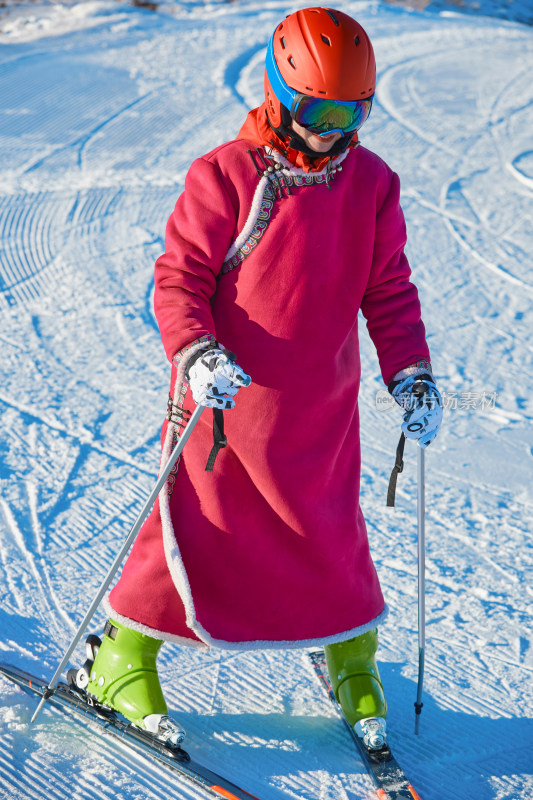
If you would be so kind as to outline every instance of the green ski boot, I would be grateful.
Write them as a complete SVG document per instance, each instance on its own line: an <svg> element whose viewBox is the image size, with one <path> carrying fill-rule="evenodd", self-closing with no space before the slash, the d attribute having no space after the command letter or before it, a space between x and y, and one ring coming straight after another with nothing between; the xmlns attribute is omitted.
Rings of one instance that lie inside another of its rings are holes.
<svg viewBox="0 0 533 800"><path fill-rule="evenodd" d="M386 743L386 720L387 706L375 658L378 645L377 628L350 640L325 646L326 661L333 690L347 720L355 729L356 733L362 738L367 748L375 750L383 748Z"/></svg>
<svg viewBox="0 0 533 800"><path fill-rule="evenodd" d="M129 628L110 619L105 625L103 642L94 636L89 636L86 645L88 659L73 677L77 686L83 689L100 703L120 713L134 725L146 730L172 746L178 746L186 734L177 723L168 716L168 709L160 684L156 666L156 659L163 642Z"/></svg>

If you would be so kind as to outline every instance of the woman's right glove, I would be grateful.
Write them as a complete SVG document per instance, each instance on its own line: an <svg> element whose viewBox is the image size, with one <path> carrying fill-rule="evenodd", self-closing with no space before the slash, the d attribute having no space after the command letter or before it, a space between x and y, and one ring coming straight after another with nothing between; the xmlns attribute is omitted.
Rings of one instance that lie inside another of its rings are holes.
<svg viewBox="0 0 533 800"><path fill-rule="evenodd" d="M189 383L194 401L198 404L224 410L233 408L235 404L234 398L240 388L251 385L251 377L236 363L234 354L227 350L223 350L218 347L214 347L206 350L201 350L191 358L186 370L186 376Z"/></svg>
<svg viewBox="0 0 533 800"><path fill-rule="evenodd" d="M403 418L402 431L405 437L416 441L420 447L425 448L435 439L441 424L443 413L442 398L431 373L423 373L416 375L411 375L400 380L394 381L388 386L388 390L396 401L405 411Z"/></svg>

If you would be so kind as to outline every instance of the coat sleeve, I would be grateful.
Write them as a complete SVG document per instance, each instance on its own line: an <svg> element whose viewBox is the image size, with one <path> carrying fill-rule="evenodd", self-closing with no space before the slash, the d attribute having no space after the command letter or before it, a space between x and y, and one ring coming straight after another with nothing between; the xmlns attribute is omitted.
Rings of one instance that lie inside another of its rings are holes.
<svg viewBox="0 0 533 800"><path fill-rule="evenodd" d="M387 385L396 373L410 364L422 359L429 360L429 352L426 341L417 289L410 281L410 267L404 252L406 240L406 225L400 203L400 185L398 176L393 172L389 190L377 214L372 266L360 309L367 321L367 328L376 348L384 381Z"/></svg>
<svg viewBox="0 0 533 800"><path fill-rule="evenodd" d="M191 165L185 181L185 187L167 224L165 240L165 253L156 261L154 308L166 354L170 361L177 352L201 337L216 335L211 309L211 302L216 290L216 281L233 238L236 226L237 213L224 186L223 179L218 166L204 158L199 158Z"/></svg>

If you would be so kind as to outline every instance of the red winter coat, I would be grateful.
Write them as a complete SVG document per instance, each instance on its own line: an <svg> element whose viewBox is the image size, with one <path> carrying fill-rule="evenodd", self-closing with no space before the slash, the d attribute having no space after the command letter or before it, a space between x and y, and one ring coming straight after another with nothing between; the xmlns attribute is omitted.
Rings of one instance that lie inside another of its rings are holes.
<svg viewBox="0 0 533 800"><path fill-rule="evenodd" d="M364 520L359 506L360 458L358 395L360 372L357 313L361 308L377 351L385 384L406 365L429 357L418 299L404 252L406 230L399 202L399 179L379 157L359 145L317 171L299 168L258 142L265 141L263 109L252 112L240 138L220 146L192 164L166 232L166 252L156 263L155 309L168 359L181 350L179 370L172 368L173 420L178 420L180 407L194 408L183 374L188 356L212 336L236 353L238 363L252 376L253 385L238 392L235 409L224 413L228 446L219 453L213 472L204 471L212 440L212 415L205 411L185 448L181 462L142 529L110 599L111 615L152 636L190 643L240 647L296 646L348 639L375 626L385 616L385 605L369 550ZM169 421L163 427L163 462L168 458L178 427ZM280 166L264 174L266 164Z"/></svg>

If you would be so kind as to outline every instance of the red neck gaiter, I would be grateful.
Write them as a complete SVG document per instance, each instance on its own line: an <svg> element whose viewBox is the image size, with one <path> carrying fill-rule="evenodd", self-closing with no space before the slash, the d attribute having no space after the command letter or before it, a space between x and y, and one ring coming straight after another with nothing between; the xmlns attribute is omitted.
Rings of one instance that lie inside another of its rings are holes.
<svg viewBox="0 0 533 800"><path fill-rule="evenodd" d="M302 169L307 172L319 172L326 166L330 158L327 154L319 158L313 159L296 149L288 148L287 143L277 135L267 122L266 105L265 103L250 111L236 138L253 142L259 146L271 146L283 154L293 165ZM356 147L358 140L356 132L348 148Z"/></svg>

